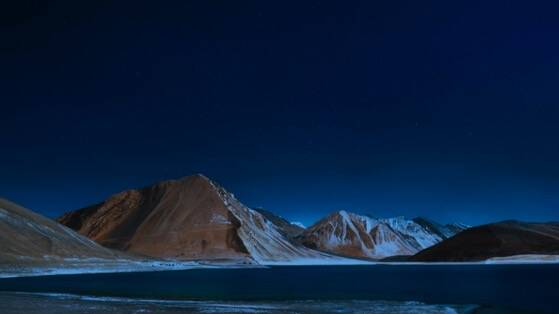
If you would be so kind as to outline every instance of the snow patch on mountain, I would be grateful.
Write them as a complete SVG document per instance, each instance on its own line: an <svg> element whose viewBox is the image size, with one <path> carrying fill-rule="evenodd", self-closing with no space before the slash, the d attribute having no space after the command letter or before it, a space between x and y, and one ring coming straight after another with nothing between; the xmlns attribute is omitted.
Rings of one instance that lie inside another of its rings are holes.
<svg viewBox="0 0 559 314"><path fill-rule="evenodd" d="M221 224L231 224L231 223L227 218L222 215L215 213L214 213L211 218L210 222L212 223Z"/></svg>
<svg viewBox="0 0 559 314"><path fill-rule="evenodd" d="M300 222L294 221L296 222L290 222L292 225L297 226L301 228L306 229L306 226Z"/></svg>

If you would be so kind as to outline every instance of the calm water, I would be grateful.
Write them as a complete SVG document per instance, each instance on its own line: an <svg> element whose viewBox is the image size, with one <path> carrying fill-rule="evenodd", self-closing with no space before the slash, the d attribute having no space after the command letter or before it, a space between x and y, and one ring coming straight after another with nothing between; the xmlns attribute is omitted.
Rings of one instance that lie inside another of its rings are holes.
<svg viewBox="0 0 559 314"><path fill-rule="evenodd" d="M322 313L326 312L385 313L423 313L465 313L472 310L472 305L484 305L479 313L509 313L559 313L559 265L375 265L371 266L307 266L275 267L264 269L200 269L181 271L138 273L72 275L0 279L0 291L41 292L49 295L39 295L0 293L0 300L5 308L16 313L23 302L32 308L18 310L32 311L34 304L41 304L43 314L49 309L67 305L66 311L71 314L71 309L102 308L99 312L109 311L106 307L120 308L122 312L133 313L140 309L150 312L185 313L208 312L215 313L231 311L262 313ZM66 294L94 296L85 298Z"/></svg>

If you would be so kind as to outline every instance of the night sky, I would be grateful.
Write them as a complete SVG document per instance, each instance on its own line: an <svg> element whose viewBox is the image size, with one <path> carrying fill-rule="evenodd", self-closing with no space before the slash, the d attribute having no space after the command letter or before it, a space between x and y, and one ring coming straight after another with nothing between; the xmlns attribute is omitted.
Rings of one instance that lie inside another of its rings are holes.
<svg viewBox="0 0 559 314"><path fill-rule="evenodd" d="M507 219L538 221L559 220L559 4L528 1L314 1L278 2L260 1L128 1L39 1L27 3L12 0L17 6L2 4L0 11L0 195L50 217L100 201L119 191L200 172L219 182L247 205L264 207L290 219L308 224L339 208L379 216L426 216L442 222L460 221L471 225Z"/></svg>

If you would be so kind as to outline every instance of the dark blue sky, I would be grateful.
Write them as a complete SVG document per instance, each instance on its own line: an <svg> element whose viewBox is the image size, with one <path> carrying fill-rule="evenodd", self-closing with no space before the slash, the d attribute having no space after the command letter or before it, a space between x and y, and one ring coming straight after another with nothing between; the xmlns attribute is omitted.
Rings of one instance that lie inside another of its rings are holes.
<svg viewBox="0 0 559 314"><path fill-rule="evenodd" d="M0 28L0 194L51 217L96 202L120 190L200 172L218 181L249 206L260 206L307 224L334 210L342 209L379 216L427 216L444 222L457 221L474 224L512 218L527 220L559 220L559 7L553 2L499 1L397 1L330 2L204 1L195 2L111 1L37 1L1 9Z"/></svg>

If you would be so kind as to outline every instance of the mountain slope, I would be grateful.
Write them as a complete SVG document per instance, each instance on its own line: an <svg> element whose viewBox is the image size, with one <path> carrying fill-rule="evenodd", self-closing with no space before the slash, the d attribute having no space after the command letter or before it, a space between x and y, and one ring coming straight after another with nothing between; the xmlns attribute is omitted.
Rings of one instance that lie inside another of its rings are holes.
<svg viewBox="0 0 559 314"><path fill-rule="evenodd" d="M406 255L412 255L443 240L451 233L450 229L442 229L440 225L431 223L429 227L401 217L384 219L377 219L344 211L338 211L326 217L304 231L299 240L308 247L331 253L353 257L375 259L380 259L391 256Z"/></svg>
<svg viewBox="0 0 559 314"><path fill-rule="evenodd" d="M520 255L536 254L545 255L559 254L559 223L526 223L514 221L506 221L502 222L489 224L471 228L460 233L434 246L420 252L412 257L411 260L416 261L478 261L490 258Z"/></svg>
<svg viewBox="0 0 559 314"><path fill-rule="evenodd" d="M329 258L324 254L293 243L283 235L279 228L263 215L243 205L230 193L203 175L195 175L177 180L166 181L145 188L121 192L96 205L66 214L59 218L60 222L105 246L155 257L180 259L211 260L223 259L262 263L314 258Z"/></svg>
<svg viewBox="0 0 559 314"><path fill-rule="evenodd" d="M63 226L49 219L4 199L0 199L0 264L14 264L50 262L67 258L106 258L111 259L121 257L123 255L109 250Z"/></svg>

